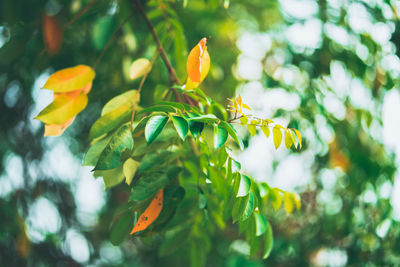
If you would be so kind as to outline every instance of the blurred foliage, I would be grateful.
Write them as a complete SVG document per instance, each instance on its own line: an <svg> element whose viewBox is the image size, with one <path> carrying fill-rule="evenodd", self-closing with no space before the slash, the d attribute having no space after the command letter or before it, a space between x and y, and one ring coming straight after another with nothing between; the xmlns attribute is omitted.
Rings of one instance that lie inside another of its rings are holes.
<svg viewBox="0 0 400 267"><path fill-rule="evenodd" d="M263 262L249 260L243 253L247 247L238 241L236 226L227 224L224 232L212 231L210 243L201 240L202 229L198 228L199 248L210 247L205 264L209 266L297 266L318 265L321 255L325 255L325 263L330 264L327 252L339 254L349 266L393 266L400 262L400 223L392 219L392 208L389 196L379 193L389 184L392 188L396 171L395 156L386 150L381 138L383 99L387 91L394 90L399 82L399 71L392 66L399 61L400 49L399 4L394 0L370 1L307 1L303 16L294 16L286 11L284 2L259 0L243 1L175 1L160 0L144 2L147 13L154 25L180 79L185 79L185 60L189 49L205 36L210 36L208 47L212 60L210 72L201 88L224 106L237 89L257 79L267 91L281 88L300 97L300 106L293 111L275 110L275 117L290 118L289 127L306 129L303 149L299 153L310 153L312 181L298 190L302 197L302 210L289 216L282 212L266 211L274 232L274 247L269 258ZM116 251L109 242L111 219L130 195L123 186L108 191L96 225L88 227L78 215L75 197L76 186L46 169L50 165L45 156L51 142L42 140L43 129L33 122L38 87L35 83L39 77L63 68L80 64L93 65L117 26L133 12L130 20L124 25L96 68L97 75L89 96L89 105L64 134L63 139L72 153L81 159L88 146L89 127L100 116L101 108L112 97L138 87L139 81L129 80L129 69L131 62L140 57L151 58L156 48L148 29L131 1L97 1L81 16L64 31L60 48L54 53L44 53L43 14L54 15L61 28L91 1L1 0L0 6L0 95L3 103L0 107L1 137L0 150L2 198L0 202L0 262L12 266L81 266L65 244L71 229L80 233L89 243L90 258L85 264L112 266L188 266L191 249L185 242L186 229L180 229L181 248L166 257L158 250L159 238L128 239ZM262 67L261 77L247 79L238 69L242 52L238 42L244 34L269 36L270 44L262 58L257 59ZM56 233L43 233L44 239L28 236L26 228L33 223L26 221L35 202L46 198L58 210L61 225ZM146 83L141 98L141 106L147 106L168 84L168 75L162 62L158 57ZM300 32L303 28L291 28L297 25L305 25L311 20L316 21L320 39L313 44L293 42L287 33L291 29ZM371 98L370 106L360 105L350 93L359 84ZM22 173L23 181L15 187L15 173L7 167L12 157L22 160L16 171ZM366 16L370 29L360 28L352 21L355 10ZM327 172L335 177L334 184L328 187L322 178ZM389 30L388 38L381 38L375 33ZM339 108L331 108L328 101L340 102ZM386 231L379 231L386 224ZM326 137L327 130L332 138Z"/></svg>

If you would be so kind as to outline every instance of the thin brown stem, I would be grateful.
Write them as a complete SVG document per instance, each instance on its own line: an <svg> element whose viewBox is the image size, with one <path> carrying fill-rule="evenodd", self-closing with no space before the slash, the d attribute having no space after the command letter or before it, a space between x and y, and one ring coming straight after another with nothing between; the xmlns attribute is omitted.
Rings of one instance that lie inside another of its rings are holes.
<svg viewBox="0 0 400 267"><path fill-rule="evenodd" d="M151 61L151 62L142 78L140 83L138 89L136 96L136 100L135 100L131 116L130 124L131 128L134 120L134 117L138 102L139 102L141 90L142 90L144 83L147 77L150 72L151 68L155 61L158 55L158 51L156 51Z"/></svg>
<svg viewBox="0 0 400 267"><path fill-rule="evenodd" d="M176 83L181 84L182 84L179 80L169 60L168 59L157 34L154 27L149 19L146 14L139 0L134 0L134 2L137 8L143 17L149 29L150 30L157 45L157 47L163 60L165 65L166 65L169 75L171 85ZM177 91L173 88L170 88L174 91Z"/></svg>
<svg viewBox="0 0 400 267"><path fill-rule="evenodd" d="M122 29L123 25L132 17L134 13L132 12L131 14L126 17L115 31L106 44L102 50L100 54L96 60L96 61L93 67L96 68L97 66L100 62L104 55L106 51L109 47L110 45L115 39Z"/></svg>

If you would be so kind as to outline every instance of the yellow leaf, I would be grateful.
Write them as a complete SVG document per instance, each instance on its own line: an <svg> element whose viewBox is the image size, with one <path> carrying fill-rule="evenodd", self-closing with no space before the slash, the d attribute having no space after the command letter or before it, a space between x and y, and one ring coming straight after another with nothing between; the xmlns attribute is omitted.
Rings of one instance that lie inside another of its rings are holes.
<svg viewBox="0 0 400 267"><path fill-rule="evenodd" d="M291 147L292 143L292 139L290 134L290 130L286 130L285 133L285 145L288 150Z"/></svg>
<svg viewBox="0 0 400 267"><path fill-rule="evenodd" d="M261 129L264 133L267 138L268 138L270 134L270 130L268 126L264 125L263 125L260 127Z"/></svg>
<svg viewBox="0 0 400 267"><path fill-rule="evenodd" d="M245 108L249 110L251 110L251 109L248 105L243 103L242 105L244 109Z"/></svg>
<svg viewBox="0 0 400 267"><path fill-rule="evenodd" d="M279 191L280 190L276 188L272 188L270 191L271 203L275 211L279 209L280 208L282 203L282 199L281 195Z"/></svg>
<svg viewBox="0 0 400 267"><path fill-rule="evenodd" d="M238 105L241 106L242 104L242 98L240 94L239 94L237 98Z"/></svg>
<svg viewBox="0 0 400 267"><path fill-rule="evenodd" d="M292 131L294 130L288 129L290 134L290 138L291 138L293 144L294 144L296 148L297 150L298 145L295 135L296 134Z"/></svg>
<svg viewBox="0 0 400 267"><path fill-rule="evenodd" d="M247 124L248 123L248 119L244 114L243 117L240 118L241 125L243 126Z"/></svg>
<svg viewBox="0 0 400 267"><path fill-rule="evenodd" d="M274 144L276 149L280 146L282 139L282 134L280 128L279 129L278 125L275 125L273 129L273 136Z"/></svg>
<svg viewBox="0 0 400 267"><path fill-rule="evenodd" d="M131 158L129 158L124 162L123 167L123 173L126 179L126 183L129 185L130 185L135 174L138 168L140 163L136 161Z"/></svg>
<svg viewBox="0 0 400 267"><path fill-rule="evenodd" d="M284 207L287 213L290 214L293 212L293 208L294 208L291 196L291 194L287 192L285 192L284 195Z"/></svg>
<svg viewBox="0 0 400 267"><path fill-rule="evenodd" d="M257 132L256 127L257 122L256 120L252 120L250 124L248 124L248 129L251 135L254 136L255 136L256 132Z"/></svg>
<svg viewBox="0 0 400 267"><path fill-rule="evenodd" d="M295 204L297 210L300 210L301 206L301 202L300 198L297 194L293 193L291 193L291 196Z"/></svg>
<svg viewBox="0 0 400 267"><path fill-rule="evenodd" d="M302 146L302 138L300 132L296 129L294 129L294 130L299 141L299 145L301 149Z"/></svg>
<svg viewBox="0 0 400 267"><path fill-rule="evenodd" d="M73 99L65 95L61 95L54 99L54 101L43 110L40 113L35 119L37 119L47 124L51 125L58 124L62 124L66 122L70 119L76 116L79 112L83 110L87 104L88 99L85 93L81 93Z"/></svg>
<svg viewBox="0 0 400 267"><path fill-rule="evenodd" d="M129 74L130 72L130 78L133 80L138 78L144 75L151 70L151 63L148 59L144 58L140 58L136 60L131 64Z"/></svg>
<svg viewBox="0 0 400 267"><path fill-rule="evenodd" d="M87 86L93 80L95 76L95 72L91 67L84 65L79 65L74 67L68 68L58 71L50 76L43 88L51 90L55 92L67 92L74 91L80 88Z"/></svg>
<svg viewBox="0 0 400 267"><path fill-rule="evenodd" d="M153 199L150 204L139 218L137 222L130 233L131 235L139 231L143 231L144 230L152 223L156 220L160 213L162 209L163 205L163 189L162 187L157 193Z"/></svg>
<svg viewBox="0 0 400 267"><path fill-rule="evenodd" d="M44 137L45 136L58 136L62 134L72 123L75 118L76 117L74 117L62 124L57 125L53 124L54 125L45 125Z"/></svg>
<svg viewBox="0 0 400 267"><path fill-rule="evenodd" d="M210 58L208 53L206 44L207 40L206 38L203 38L191 51L188 57L187 64L187 72L189 77L192 82L196 83L200 83L205 78L208 73L210 65Z"/></svg>

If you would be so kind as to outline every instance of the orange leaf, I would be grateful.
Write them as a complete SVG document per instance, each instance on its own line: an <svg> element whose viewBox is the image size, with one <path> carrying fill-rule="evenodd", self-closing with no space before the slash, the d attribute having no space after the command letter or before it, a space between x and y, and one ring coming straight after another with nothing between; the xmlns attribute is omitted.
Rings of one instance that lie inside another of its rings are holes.
<svg viewBox="0 0 400 267"><path fill-rule="evenodd" d="M206 38L203 38L191 51L188 57L187 64L187 72L190 80L196 83L200 83L205 78L208 73L210 65L210 58L208 53L206 44L207 40Z"/></svg>
<svg viewBox="0 0 400 267"><path fill-rule="evenodd" d="M136 224L133 228L130 234L132 235L133 234L139 231L145 230L146 228L156 220L160 213L162 209L163 205L163 188L161 188L157 193L150 204L147 208L139 218Z"/></svg>
<svg viewBox="0 0 400 267"><path fill-rule="evenodd" d="M51 54L55 54L59 49L62 43L63 36L62 31L55 16L45 15L44 14L43 21L43 36L46 47L50 52Z"/></svg>
<svg viewBox="0 0 400 267"><path fill-rule="evenodd" d="M87 94L90 92L92 85L92 81L82 88L78 89L77 90L65 93L54 93L54 99L55 99L61 96L66 96L70 99L72 99L78 96L80 92Z"/></svg>
<svg viewBox="0 0 400 267"><path fill-rule="evenodd" d="M56 125L45 125L45 129L44 136L58 136L62 134L72 123L75 118L76 117L74 117L62 124Z"/></svg>
<svg viewBox="0 0 400 267"><path fill-rule="evenodd" d="M51 90L58 93L64 93L74 91L86 87L89 83L93 81L95 74L94 70L90 67L86 65L79 65L77 66L63 69L51 75L43 87L43 88Z"/></svg>

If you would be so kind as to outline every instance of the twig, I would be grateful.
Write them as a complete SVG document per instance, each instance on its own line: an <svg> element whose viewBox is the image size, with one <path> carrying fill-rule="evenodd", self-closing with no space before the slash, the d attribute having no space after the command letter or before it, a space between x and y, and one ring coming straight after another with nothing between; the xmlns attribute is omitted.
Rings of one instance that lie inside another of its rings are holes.
<svg viewBox="0 0 400 267"><path fill-rule="evenodd" d="M97 0L93 0L88 4L77 14L62 28L61 32L63 32L71 25L80 17L93 5L94 5ZM48 49L48 47L47 46L41 51L40 56L42 56Z"/></svg>
<svg viewBox="0 0 400 267"><path fill-rule="evenodd" d="M105 53L108 48L112 42L117 36L120 31L121 31L124 24L132 17L134 13L132 12L131 14L127 16L115 31L102 50L95 63L93 67L95 69L101 60Z"/></svg>
<svg viewBox="0 0 400 267"><path fill-rule="evenodd" d="M156 51L151 61L151 62L142 78L140 83L138 89L136 96L136 99L133 106L131 118L130 122L130 126L132 129L132 126L136 109L137 108L137 104L140 98L140 94L144 83L147 77L150 72L151 68L155 61L158 55L158 51Z"/></svg>
<svg viewBox="0 0 400 267"><path fill-rule="evenodd" d="M137 8L143 17L146 23L152 34L162 58L167 68L169 74L170 80L171 85L175 83L182 84L179 80L173 68L168 59L157 34L154 27L149 19L146 14L139 0L134 0L134 2ZM170 88L174 91L177 91L173 88Z"/></svg>

